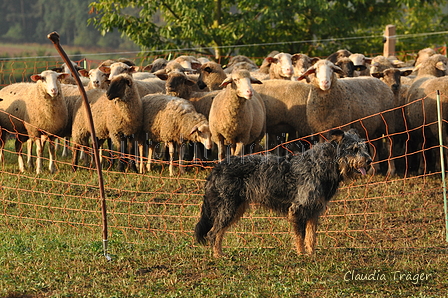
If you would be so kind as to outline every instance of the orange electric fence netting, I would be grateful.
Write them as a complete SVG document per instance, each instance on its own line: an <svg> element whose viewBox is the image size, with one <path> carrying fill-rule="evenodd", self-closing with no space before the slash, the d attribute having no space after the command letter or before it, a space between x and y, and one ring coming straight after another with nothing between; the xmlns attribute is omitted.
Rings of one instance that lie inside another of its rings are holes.
<svg viewBox="0 0 448 298"><path fill-rule="evenodd" d="M408 105L416 105L423 108L426 97L403 106L358 120L340 128L356 127L361 134L365 134L373 155L377 173L342 183L338 193L321 219L318 231L320 248L344 247L351 248L416 248L445 246L445 231L443 191L440 169L437 165L439 147L430 131L438 122L430 122L423 118L419 126L409 127L404 116ZM86 229L101 231L102 219L97 173L94 166L91 150L84 148L87 162L74 172L72 168L71 153L63 157L64 139L56 137L54 141L46 142L43 173L36 174L33 166L36 158L35 153L27 156L27 151L33 147L33 143L16 141L15 135L23 132L2 130L0 135L10 137L1 143L4 147L3 158L0 168L0 229L18 230L33 226L44 230L55 226L81 233ZM124 172L117 171L117 161L109 157L119 155L106 146L102 152L103 172L110 238L119 235L132 243L141 243L150 237L154 239L186 239L194 244L193 231L198 218L204 190L203 186L206 177L215 162L213 153L209 161L191 161L191 154L187 155L184 165L185 174L169 177L168 162L158 158L154 161L152 170L143 174L132 172L130 167ZM288 222L276 214L261 208L253 208L227 233L224 245L242 247L268 247L291 246L290 228ZM317 141L319 134L291 140L274 149L275 153L300 154L301 150ZM384 134L378 135L364 130L364 123L376 117L384 123ZM49 160L47 150L48 146L57 146L56 172L52 173L48 170ZM402 130L389 130L388 116L391 112L395 123L400 116L404 124ZM23 172L19 171L16 146L23 149L27 169ZM390 177L384 174L391 162L395 163L398 175ZM164 157L164 145L158 147L157 157ZM129 163L139 163L138 158L130 154ZM442 93L442 104L448 103L448 96ZM393 146L392 154L387 153L387 146ZM68 149L74 150L73 144L68 143ZM187 144L188 150L193 148L192 144Z"/></svg>

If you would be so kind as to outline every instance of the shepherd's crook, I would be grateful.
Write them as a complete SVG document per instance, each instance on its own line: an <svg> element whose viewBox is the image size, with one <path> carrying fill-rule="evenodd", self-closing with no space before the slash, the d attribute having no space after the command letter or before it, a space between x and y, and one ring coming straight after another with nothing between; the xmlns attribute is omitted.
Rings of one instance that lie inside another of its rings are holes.
<svg viewBox="0 0 448 298"><path fill-rule="evenodd" d="M106 206L106 198L104 189L104 185L97 141L94 126L92 115L86 92L80 79L78 73L75 69L67 55L63 49L60 44L59 34L56 32L52 32L47 36L53 43L56 49L66 64L69 68L75 80L81 95L83 99L84 108L86 109L92 141L94 153L94 158L98 174L100 195L101 201L102 212L103 230L103 249L104 255L107 260L111 260L111 256L108 254L108 250L107 246L108 242L107 211Z"/></svg>

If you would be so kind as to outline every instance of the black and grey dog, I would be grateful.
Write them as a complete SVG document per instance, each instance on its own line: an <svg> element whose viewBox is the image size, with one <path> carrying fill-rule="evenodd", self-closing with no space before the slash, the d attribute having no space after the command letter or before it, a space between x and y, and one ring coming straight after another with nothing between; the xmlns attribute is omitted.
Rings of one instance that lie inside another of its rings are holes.
<svg viewBox="0 0 448 298"><path fill-rule="evenodd" d="M213 249L214 257L222 257L222 240L227 229L243 215L250 203L256 203L269 209L276 211L285 216L291 222L295 236L295 244L298 253L313 253L316 242L316 234L318 218L325 209L327 204L335 194L341 181L358 173L365 175L366 169L372 162L366 145L353 130L344 133L342 130L332 130L330 134L330 138L328 142L317 144L302 154L293 157L263 156L231 157L216 165L207 179L205 186L205 192L200 219L195 228L195 236L198 243L205 244L209 241Z"/></svg>

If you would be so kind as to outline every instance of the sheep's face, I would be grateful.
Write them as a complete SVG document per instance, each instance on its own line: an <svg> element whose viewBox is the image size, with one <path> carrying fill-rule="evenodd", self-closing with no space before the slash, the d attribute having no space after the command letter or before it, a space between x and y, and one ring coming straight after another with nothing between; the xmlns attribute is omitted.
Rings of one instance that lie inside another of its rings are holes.
<svg viewBox="0 0 448 298"><path fill-rule="evenodd" d="M211 133L208 124L201 124L203 125L195 126L191 131L190 135L196 135L195 139L196 139L197 142L201 142L207 150L208 150L212 149L213 145L213 143L211 137Z"/></svg>
<svg viewBox="0 0 448 298"><path fill-rule="evenodd" d="M319 88L325 91L330 89L332 81L332 77L334 73L334 64L328 61L322 60L320 60L324 62L322 63L318 63L314 65L316 78L318 81Z"/></svg>
<svg viewBox="0 0 448 298"><path fill-rule="evenodd" d="M189 95L191 91L191 87L196 84L195 82L189 79L188 78L184 73L176 72L171 72L168 76L165 86L166 86L166 93L170 95L179 97L184 98Z"/></svg>
<svg viewBox="0 0 448 298"><path fill-rule="evenodd" d="M133 73L138 71L139 67L133 66L129 66L128 64L121 62L116 62L109 66L111 67L100 68L102 71L109 74L109 80L113 80L111 79L121 74L126 73L131 75Z"/></svg>
<svg viewBox="0 0 448 298"><path fill-rule="evenodd" d="M91 69L89 72L89 78L91 83L94 88L100 88L102 84L108 80L108 75L100 70L98 69Z"/></svg>
<svg viewBox="0 0 448 298"><path fill-rule="evenodd" d="M292 55L287 53L280 53L278 54L273 57L277 60L273 60L278 64L280 71L280 76L287 78L291 78L291 75L292 77L294 71L292 63Z"/></svg>
<svg viewBox="0 0 448 298"><path fill-rule="evenodd" d="M117 77L116 77L112 80L111 81L110 85L106 93L107 97L109 100L113 100L117 98L122 98L125 96L127 89L128 88L133 86L133 82L132 78L128 75L123 75L123 74Z"/></svg>
<svg viewBox="0 0 448 298"><path fill-rule="evenodd" d="M252 86L252 84L261 84L260 81L251 77L249 71L245 70L238 70L233 72L231 76L223 81L220 87L227 87L230 83L230 88L234 89L238 97L247 99L251 99L255 91Z"/></svg>
<svg viewBox="0 0 448 298"><path fill-rule="evenodd" d="M59 93L60 85L58 81L64 79L70 75L67 73L58 73L54 71L50 70L45 70L47 71L44 71L40 74L36 74L31 76L31 79L36 82L43 85L43 87L48 95L53 98L57 96Z"/></svg>

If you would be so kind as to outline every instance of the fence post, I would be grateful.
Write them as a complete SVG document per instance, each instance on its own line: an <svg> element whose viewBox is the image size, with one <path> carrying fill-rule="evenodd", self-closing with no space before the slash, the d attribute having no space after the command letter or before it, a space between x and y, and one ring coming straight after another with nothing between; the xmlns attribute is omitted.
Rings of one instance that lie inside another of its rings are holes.
<svg viewBox="0 0 448 298"><path fill-rule="evenodd" d="M445 173L444 150L443 146L442 119L441 114L442 116L441 109L440 92L441 91L437 90L437 103L438 125L439 140L440 156L441 167L442 181L443 188L444 206L445 219L446 227L446 240L448 243L448 207L446 189Z"/></svg>
<svg viewBox="0 0 448 298"><path fill-rule="evenodd" d="M94 157L98 175L100 195L101 199L102 216L103 226L103 247L104 255L107 260L111 260L111 256L108 253L108 226L107 221L106 198L104 187L104 183L102 173L101 164L99 156L98 144L96 136L95 131L92 115L86 92L84 88L77 72L74 68L69 58L61 46L59 42L60 41L58 32L52 32L47 36L53 43L56 49L66 64L69 68L78 86L88 118L88 122L92 140L93 145Z"/></svg>
<svg viewBox="0 0 448 298"><path fill-rule="evenodd" d="M395 56L395 52L396 34L396 29L395 25L387 25L385 31L384 37L385 39L383 51L383 56L387 57L391 56Z"/></svg>

